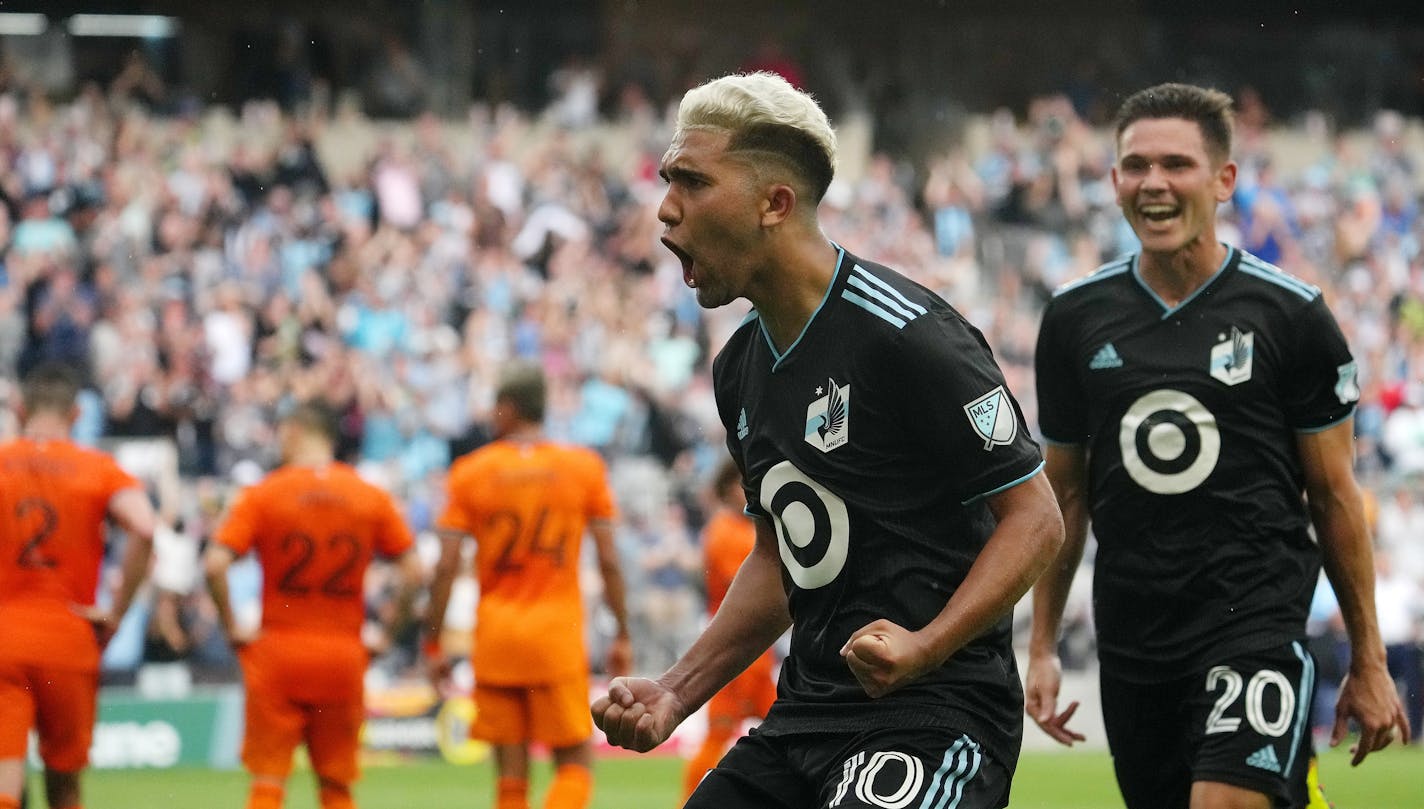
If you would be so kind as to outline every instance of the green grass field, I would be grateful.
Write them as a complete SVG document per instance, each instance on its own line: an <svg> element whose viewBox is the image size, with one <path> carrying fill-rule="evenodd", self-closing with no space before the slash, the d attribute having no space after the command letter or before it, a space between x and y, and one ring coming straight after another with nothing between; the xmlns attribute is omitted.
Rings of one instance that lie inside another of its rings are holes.
<svg viewBox="0 0 1424 809"><path fill-rule="evenodd" d="M157 807L194 807L202 809L243 809L246 779L241 772L186 769L158 771L93 771L85 777L85 806L89 809L153 809ZM488 762L466 767L424 762L405 765L368 768L355 793L361 809L473 809L492 805L491 766ZM1013 809L1110 809L1121 806L1115 793L1108 756L1097 752L1025 753L1014 785ZM1361 768L1351 768L1344 751L1331 751L1323 755L1321 783L1337 809L1424 809L1424 749L1391 749L1373 755ZM605 759L597 763L594 809L676 809L682 761L667 757ZM289 784L287 809L315 809L316 801L309 772L297 772ZM535 799L541 797L543 781L536 778Z"/></svg>

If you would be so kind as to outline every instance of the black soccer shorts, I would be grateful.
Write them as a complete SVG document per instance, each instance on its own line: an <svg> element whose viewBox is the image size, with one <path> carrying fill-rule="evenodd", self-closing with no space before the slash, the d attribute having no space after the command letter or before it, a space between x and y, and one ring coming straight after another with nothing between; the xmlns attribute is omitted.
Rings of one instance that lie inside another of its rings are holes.
<svg viewBox="0 0 1424 809"><path fill-rule="evenodd" d="M1008 802L1010 772L969 736L941 728L894 728L852 733L776 735L754 733L739 740L699 785L683 809L938 809L998 809Z"/></svg>
<svg viewBox="0 0 1424 809"><path fill-rule="evenodd" d="M1306 775L1313 752L1310 722L1315 689L1315 663L1302 642L1293 642L1280 647L1233 657L1177 680L1148 684L1129 682L1102 673L1101 688L1105 725L1119 787L1128 809L1187 809L1193 781L1220 782L1270 795L1275 807L1298 809L1307 805Z"/></svg>

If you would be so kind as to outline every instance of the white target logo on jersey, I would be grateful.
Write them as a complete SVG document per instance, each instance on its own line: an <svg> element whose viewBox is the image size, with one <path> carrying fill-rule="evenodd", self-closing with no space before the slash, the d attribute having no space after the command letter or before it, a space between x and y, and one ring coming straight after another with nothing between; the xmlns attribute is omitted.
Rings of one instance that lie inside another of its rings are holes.
<svg viewBox="0 0 1424 809"><path fill-rule="evenodd" d="M1149 491L1159 494L1180 494L1190 491L1207 479L1219 461L1221 438L1215 417L1199 400L1184 392L1171 389L1160 389L1144 395L1131 405L1121 420L1119 438L1123 463L1133 480Z"/></svg>
<svg viewBox="0 0 1424 809"><path fill-rule="evenodd" d="M805 590L820 588L835 580L845 565L849 548L849 522L848 511L842 499L810 478L788 460L783 460L766 473L760 484L760 503L772 515L777 534L780 557L794 583Z"/></svg>

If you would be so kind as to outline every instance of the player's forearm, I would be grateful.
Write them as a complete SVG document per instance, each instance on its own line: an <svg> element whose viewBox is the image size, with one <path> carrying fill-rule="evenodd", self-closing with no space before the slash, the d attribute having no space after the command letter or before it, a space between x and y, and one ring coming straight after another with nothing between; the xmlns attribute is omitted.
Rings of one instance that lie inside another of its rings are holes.
<svg viewBox="0 0 1424 809"><path fill-rule="evenodd" d="M437 641L444 627L446 612L454 581L458 572L462 537L442 533L441 538L442 545L441 554L436 564L430 585L423 625L423 633L427 641Z"/></svg>
<svg viewBox="0 0 1424 809"><path fill-rule="evenodd" d="M231 606L227 575L231 560L230 555L220 548L214 547L209 549L204 558L204 577L222 628L229 639L233 638L236 633L235 619Z"/></svg>
<svg viewBox="0 0 1424 809"><path fill-rule="evenodd" d="M1029 650L1032 655L1051 655L1056 653L1063 614L1075 575L1083 555L1089 524L1088 488L1086 467L1087 457L1085 448L1080 445L1050 443L1044 448L1045 473L1063 522L1064 532L1063 546L1035 586Z"/></svg>
<svg viewBox="0 0 1424 809"><path fill-rule="evenodd" d="M1337 599L1350 643L1352 670L1364 666L1385 666L1385 650L1379 632L1374 599L1374 559L1362 502L1357 488L1352 483L1348 487L1336 488L1311 498L1311 510L1323 553L1324 569Z"/></svg>
<svg viewBox="0 0 1424 809"><path fill-rule="evenodd" d="M995 503L997 525L963 581L938 616L920 632L927 640L934 665L939 665L1010 612L1061 550L1064 534L1062 520L1045 477L1040 474L998 497L1009 498Z"/></svg>
<svg viewBox="0 0 1424 809"><path fill-rule="evenodd" d="M598 563L603 584L603 600L615 619L618 635L626 638L629 634L628 616L626 602L626 583L621 571L614 532L611 523L601 520L591 524L590 529L595 541L598 557Z"/></svg>
<svg viewBox="0 0 1424 809"><path fill-rule="evenodd" d="M108 504L108 513L116 524L126 533L128 538L121 566L121 580L114 594L112 611L115 618L120 618L126 612L142 582L146 577L152 556L153 538L157 528L156 516L146 493L141 488L133 487L116 492Z"/></svg>
<svg viewBox="0 0 1424 809"><path fill-rule="evenodd" d="M398 581L394 613L391 622L391 626L386 627L389 636L394 637L413 619L415 601L421 585L422 571L418 556L412 549L401 556L397 563L398 567Z"/></svg>
<svg viewBox="0 0 1424 809"><path fill-rule="evenodd" d="M119 619L126 613L147 573L152 555L152 536L131 535L128 539L121 565L121 578L114 594L112 612L115 619Z"/></svg>
<svg viewBox="0 0 1424 809"><path fill-rule="evenodd" d="M605 603L615 619L618 635L626 637L629 633L628 616L626 604L626 585L618 566L604 566L602 573L604 586L603 597Z"/></svg>
<svg viewBox="0 0 1424 809"><path fill-rule="evenodd" d="M689 715L696 710L769 648L792 623L780 575L779 559L759 544L741 567L720 607L707 628L682 658L658 679L678 696Z"/></svg>
<svg viewBox="0 0 1424 809"><path fill-rule="evenodd" d="M1086 542L1088 519L1082 500L1060 502L1064 523L1064 541L1060 551L1034 585L1029 651L1031 655L1056 654L1062 619L1074 579L1081 562Z"/></svg>

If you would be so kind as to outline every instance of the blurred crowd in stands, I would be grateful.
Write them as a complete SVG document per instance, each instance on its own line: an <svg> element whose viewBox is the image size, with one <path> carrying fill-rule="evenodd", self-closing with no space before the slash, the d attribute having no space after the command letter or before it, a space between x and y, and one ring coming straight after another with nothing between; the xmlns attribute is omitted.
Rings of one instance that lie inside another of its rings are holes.
<svg viewBox="0 0 1424 809"><path fill-rule="evenodd" d="M558 72L554 101L542 111L476 105L461 121L416 114L407 121L374 121L351 104L294 116L273 103L154 112L146 99L161 91L139 66L60 103L11 87L0 100L0 403L14 405L17 378L40 361L61 360L82 369L89 383L78 437L108 449L149 483L167 526L168 571L108 650L108 678L125 682L147 664L179 660L198 679L236 676L207 599L185 572L231 493L273 467L273 416L294 400L320 396L344 413L343 457L396 493L427 548L448 462L486 441L495 368L511 356L541 359L553 381L548 434L596 448L609 462L621 510L618 534L630 587L639 669L658 671L694 636L701 616L699 530L708 509L705 486L725 449L710 390L710 360L746 307L703 311L683 284L680 265L659 243L657 163L670 133L669 113L630 85L602 109L596 73ZM1359 472L1371 495L1379 553L1382 629L1418 682L1424 602L1424 225L1420 217L1424 123L1380 110L1369 129L1335 132L1322 117L1272 121L1267 99L1238 89L1240 183L1226 216L1228 239L1324 290L1359 360L1364 396L1357 414ZM943 295L983 330L1034 425L1032 358L1040 308L1054 287L1135 246L1113 202L1111 133L1062 94L1044 94L1025 109L972 119L924 164L869 148L875 139L846 137L845 169L822 204L826 233L852 251L900 269ZM1064 661L1080 667L1092 659L1086 587L1076 587ZM396 638L376 668L397 677L413 666L415 638ZM1313 627L1329 654L1338 623L1323 592ZM236 590L255 607L257 576L238 568ZM369 582L374 613L388 584L377 574ZM0 439L16 430L9 407L0 407ZM450 615L469 621L468 585ZM847 134L874 121L838 121Z"/></svg>

